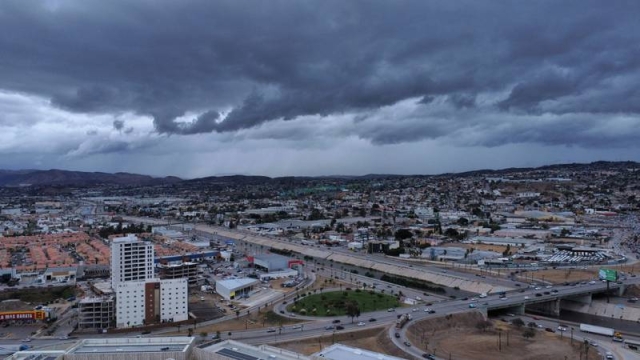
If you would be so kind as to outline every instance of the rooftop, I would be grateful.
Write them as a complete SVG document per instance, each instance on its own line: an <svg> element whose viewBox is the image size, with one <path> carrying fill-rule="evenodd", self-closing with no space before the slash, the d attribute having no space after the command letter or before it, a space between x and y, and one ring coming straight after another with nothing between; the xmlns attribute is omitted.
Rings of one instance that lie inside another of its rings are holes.
<svg viewBox="0 0 640 360"><path fill-rule="evenodd" d="M238 279L234 279L222 280L216 281L216 284L219 284L225 288L232 290L243 288L247 286L248 286L259 283L259 280L251 278L242 278Z"/></svg>
<svg viewBox="0 0 640 360"><path fill-rule="evenodd" d="M367 360L371 359L380 360L403 360L400 358L371 351L339 344L334 344L317 353L314 354L314 356L335 360Z"/></svg>
<svg viewBox="0 0 640 360"><path fill-rule="evenodd" d="M244 360L256 360L261 359L278 360L294 360L292 359L308 360L309 357L293 352L269 346L263 345L258 347L231 340L229 340L209 346L202 350L212 353L214 353L223 359Z"/></svg>
<svg viewBox="0 0 640 360"><path fill-rule="evenodd" d="M170 352L186 352L194 341L194 337L164 337L142 338L128 338L84 339L74 348L69 351L70 354L85 354L108 353L121 353L125 354L169 351Z"/></svg>

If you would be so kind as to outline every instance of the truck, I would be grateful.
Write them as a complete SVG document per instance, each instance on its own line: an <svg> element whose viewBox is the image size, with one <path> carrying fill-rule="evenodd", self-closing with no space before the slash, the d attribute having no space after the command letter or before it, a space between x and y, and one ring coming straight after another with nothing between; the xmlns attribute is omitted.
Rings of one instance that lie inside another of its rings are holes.
<svg viewBox="0 0 640 360"><path fill-rule="evenodd" d="M614 329L603 327L586 324L580 324L580 330L584 332L594 333L597 334L609 336L613 337L616 333Z"/></svg>
<svg viewBox="0 0 640 360"><path fill-rule="evenodd" d="M397 329L401 329L406 323L412 319L411 315L409 314L404 314L400 316L399 316L396 322L396 327Z"/></svg>

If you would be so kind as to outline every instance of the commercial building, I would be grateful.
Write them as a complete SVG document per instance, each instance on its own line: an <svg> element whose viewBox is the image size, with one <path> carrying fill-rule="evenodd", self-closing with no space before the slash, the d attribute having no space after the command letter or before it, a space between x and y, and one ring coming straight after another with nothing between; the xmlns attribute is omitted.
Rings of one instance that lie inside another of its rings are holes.
<svg viewBox="0 0 640 360"><path fill-rule="evenodd" d="M171 279L188 278L189 283L195 283L197 280L198 271L197 267L197 263L191 262L183 262L175 264L161 264L163 263L157 265L158 272L158 276L162 279Z"/></svg>
<svg viewBox="0 0 640 360"><path fill-rule="evenodd" d="M333 360L403 360L400 358L371 351L339 344L334 344L311 356L314 358L321 358Z"/></svg>
<svg viewBox="0 0 640 360"><path fill-rule="evenodd" d="M248 297L256 286L261 283L259 280L251 278L244 278L240 279L223 280L216 281L216 292L226 300L231 300L243 298Z"/></svg>
<svg viewBox="0 0 640 360"><path fill-rule="evenodd" d="M261 359L298 360L309 360L310 358L301 354L266 345L254 346L232 340L228 340L203 348L195 348L194 351L195 358L202 360L257 360Z"/></svg>
<svg viewBox="0 0 640 360"><path fill-rule="evenodd" d="M129 236L114 239L112 245L112 285L116 295L115 321L118 328L130 327L163 322L176 322L188 319L188 278L160 279L154 278L154 272L153 265L154 253L152 244L138 240L136 236Z"/></svg>
<svg viewBox="0 0 640 360"><path fill-rule="evenodd" d="M281 270L289 268L290 259L284 256L276 254L261 254L253 257L253 263L256 268L260 268L270 272Z"/></svg>
<svg viewBox="0 0 640 360"><path fill-rule="evenodd" d="M111 247L111 267L112 285L115 290L118 283L129 281L143 281L153 278L154 274L153 264L154 256L153 244L141 241L133 233L125 237L114 238Z"/></svg>
<svg viewBox="0 0 640 360"><path fill-rule="evenodd" d="M193 337L157 337L143 338L121 337L117 338L87 339L80 340L64 350L52 350L40 349L36 351L18 351L8 359L15 360L51 360L55 359L76 360L162 360L170 359L181 360L191 360L195 342Z"/></svg>
<svg viewBox="0 0 640 360"><path fill-rule="evenodd" d="M115 312L115 298L111 296L107 297L97 297L81 299L78 303L78 327L81 329L106 329L114 326Z"/></svg>

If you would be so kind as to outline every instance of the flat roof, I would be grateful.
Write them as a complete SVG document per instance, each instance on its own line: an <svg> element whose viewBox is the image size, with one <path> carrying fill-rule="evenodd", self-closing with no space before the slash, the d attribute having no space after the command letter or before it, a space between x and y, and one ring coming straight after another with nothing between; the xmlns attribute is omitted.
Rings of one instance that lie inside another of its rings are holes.
<svg viewBox="0 0 640 360"><path fill-rule="evenodd" d="M131 353L165 352L186 352L189 347L194 341L194 337L164 337L134 338L128 337L126 338L85 339L81 341L77 347L69 351L70 354L81 354L122 353L124 354Z"/></svg>
<svg viewBox="0 0 640 360"><path fill-rule="evenodd" d="M313 354L313 356L317 356L333 360L368 360L372 359L379 360L404 360L404 359L367 350L362 349L339 344L335 344L317 353Z"/></svg>
<svg viewBox="0 0 640 360"><path fill-rule="evenodd" d="M298 353L270 346L266 345L255 346L232 340L227 340L220 343L209 346L202 350L212 353L214 353L223 359L242 360L255 360L259 359L282 360L292 360L296 359L301 360L308 360L308 357Z"/></svg>
<svg viewBox="0 0 640 360"><path fill-rule="evenodd" d="M241 278L239 279L232 279L222 280L216 281L216 285L219 284L225 288L230 290L234 290L239 289L256 284L260 283L260 281L256 279L252 278Z"/></svg>

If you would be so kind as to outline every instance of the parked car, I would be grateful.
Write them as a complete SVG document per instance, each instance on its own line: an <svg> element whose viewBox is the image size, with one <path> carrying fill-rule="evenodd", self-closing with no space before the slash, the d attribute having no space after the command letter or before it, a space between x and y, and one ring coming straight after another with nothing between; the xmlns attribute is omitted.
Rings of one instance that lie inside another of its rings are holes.
<svg viewBox="0 0 640 360"><path fill-rule="evenodd" d="M338 325L337 327L336 325L336 330L344 330L344 326L340 325Z"/></svg>
<svg viewBox="0 0 640 360"><path fill-rule="evenodd" d="M332 323L337 324L341 322L341 320L340 319L336 319L332 321Z"/></svg>
<svg viewBox="0 0 640 360"><path fill-rule="evenodd" d="M395 335L394 333L395 338L400 338L400 334L396 332Z"/></svg>

